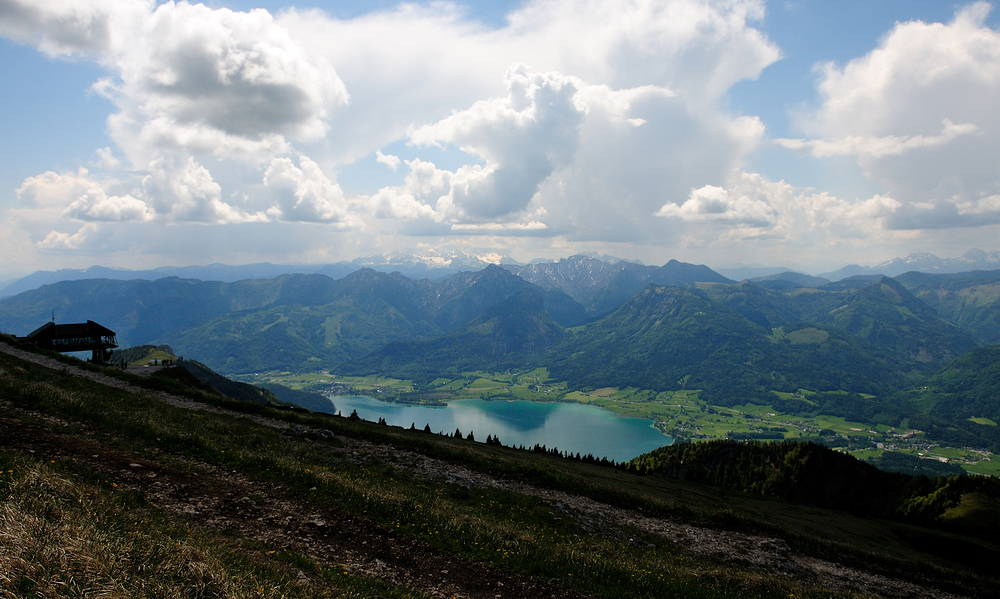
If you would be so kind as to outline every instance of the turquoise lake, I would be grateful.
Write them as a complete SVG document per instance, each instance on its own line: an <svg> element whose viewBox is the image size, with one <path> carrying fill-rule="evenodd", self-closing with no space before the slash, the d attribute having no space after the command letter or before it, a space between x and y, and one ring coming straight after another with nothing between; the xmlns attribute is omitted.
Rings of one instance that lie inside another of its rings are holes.
<svg viewBox="0 0 1000 599"><path fill-rule="evenodd" d="M673 439L657 431L649 420L621 416L598 407L569 403L544 403L500 400L488 401L473 399L450 402L446 407L415 406L380 401L369 397L337 396L332 399L338 411L345 417L355 410L362 419L374 421L384 418L388 424L408 428L413 424L420 430L428 424L433 432L453 434L457 427L465 436L472 432L476 440L482 442L488 435L497 436L503 445L533 447L536 443L568 452L624 461L671 443Z"/></svg>

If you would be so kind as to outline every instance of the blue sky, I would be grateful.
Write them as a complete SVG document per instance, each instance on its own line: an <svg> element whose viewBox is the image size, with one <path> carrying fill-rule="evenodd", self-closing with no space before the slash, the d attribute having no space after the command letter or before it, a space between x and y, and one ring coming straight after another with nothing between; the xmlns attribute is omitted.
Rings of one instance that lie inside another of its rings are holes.
<svg viewBox="0 0 1000 599"><path fill-rule="evenodd" d="M593 251L660 264L672 258L719 267L783 265L814 273L852 263L872 264L920 250L955 257L972 247L996 251L1000 220L1000 35L992 4L919 1L850 2L726 0L613 1L609 0L408 4L389 2L210 2L205 5L128 0L0 1L0 253L0 280L36 270L101 265L135 268L219 262L324 263L378 253L458 250L507 254L521 260Z"/></svg>

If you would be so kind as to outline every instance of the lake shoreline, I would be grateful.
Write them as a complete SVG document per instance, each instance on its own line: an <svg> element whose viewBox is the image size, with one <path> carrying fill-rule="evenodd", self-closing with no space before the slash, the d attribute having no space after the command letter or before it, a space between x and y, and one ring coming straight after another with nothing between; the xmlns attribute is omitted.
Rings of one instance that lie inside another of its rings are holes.
<svg viewBox="0 0 1000 599"><path fill-rule="evenodd" d="M452 400L443 405L419 405L390 401L365 395L337 395L329 399L336 402L337 410L344 417L354 413L365 421L378 422L407 429L414 428L451 436L474 434L475 440L484 441L489 436L506 446L531 448L538 445L568 453L608 458L618 462L624 462L660 447L672 444L674 439L658 428L654 420L616 412L605 408L569 401L539 402L521 399L491 398L465 398Z"/></svg>

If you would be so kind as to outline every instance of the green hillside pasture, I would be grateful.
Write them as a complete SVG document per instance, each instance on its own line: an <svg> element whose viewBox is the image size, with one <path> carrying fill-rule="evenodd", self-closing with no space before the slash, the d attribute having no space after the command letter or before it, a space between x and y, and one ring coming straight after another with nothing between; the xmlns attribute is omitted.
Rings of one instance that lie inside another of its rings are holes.
<svg viewBox="0 0 1000 599"><path fill-rule="evenodd" d="M337 384L341 384L359 391L380 394L387 394L394 395L404 393L410 393L414 391L414 387L412 382L394 378L374 375L363 377L355 377L339 376L333 377L332 383Z"/></svg>
<svg viewBox="0 0 1000 599"><path fill-rule="evenodd" d="M821 343L827 340L830 336L829 332L819 329L811 327L807 327L793 331L783 336L792 344L797 345L804 344Z"/></svg>
<svg viewBox="0 0 1000 599"><path fill-rule="evenodd" d="M131 364L152 364L153 360L161 361L166 360L175 360L179 357L168 352L163 349L169 346L163 346L144 345L114 350L111 362L119 362L124 361Z"/></svg>
<svg viewBox="0 0 1000 599"><path fill-rule="evenodd" d="M989 476L1000 476L1000 456L986 451L963 448L945 447L921 443L921 447L904 448L896 447L892 449L876 448L849 452L860 459L867 459L879 456L888 451L892 451L914 456L927 460L947 461L947 463L956 464L970 474Z"/></svg>
<svg viewBox="0 0 1000 599"><path fill-rule="evenodd" d="M403 395L396 400L410 403L419 403L424 396L448 400L477 399L515 399L540 402L561 400L566 392L566 383L551 381L546 369L540 368L523 373L513 372L494 373L481 371L461 372L458 378L449 378L441 377L428 384L414 388L411 396Z"/></svg>
<svg viewBox="0 0 1000 599"><path fill-rule="evenodd" d="M329 317L323 322L324 338L324 344L327 348L338 343L341 332L341 321L342 315L339 314Z"/></svg>
<svg viewBox="0 0 1000 599"><path fill-rule="evenodd" d="M487 378L480 377L474 380L467 388L469 390L473 392L477 391L483 391L487 392L506 387L505 382L491 380Z"/></svg>
<svg viewBox="0 0 1000 599"><path fill-rule="evenodd" d="M412 382L394 378L375 375L361 377L333 375L326 371L304 372L280 371L263 372L229 377L242 382L258 384L270 383L279 384L293 389L321 393L333 386L338 386L343 389L356 392L356 394L378 396L384 394L391 397L415 391Z"/></svg>

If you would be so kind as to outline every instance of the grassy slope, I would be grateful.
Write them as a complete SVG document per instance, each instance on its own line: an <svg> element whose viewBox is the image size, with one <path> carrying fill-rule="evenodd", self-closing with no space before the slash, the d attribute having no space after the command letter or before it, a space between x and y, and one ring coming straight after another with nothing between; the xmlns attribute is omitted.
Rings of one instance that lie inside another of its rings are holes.
<svg viewBox="0 0 1000 599"><path fill-rule="evenodd" d="M404 589L359 577L343 576L340 569L306 568L315 579L313 586L301 586L295 573L303 558L283 551L268 560L252 559L261 551L207 530L191 530L186 523L156 509L140 495L118 491L116 485L86 481L63 463L50 462L0 449L0 527L4 532L0 562L0 595L14 597L68 597L91 596L180 598L199 597L255 597L268 596L310 599L330 596L330 592L355 597L415 598L419 596Z"/></svg>
<svg viewBox="0 0 1000 599"><path fill-rule="evenodd" d="M239 417L173 408L145 396L112 389L0 355L0 394L35 427L75 435L133 454L144 462L183 463L196 474L222 468L320 505L368 519L371 526L423 541L456 559L487 564L506 572L529 574L598 597L727 596L772 597L833 595L792 577L775 577L724 563L693 559L664 538L644 536L655 547L593 536L571 522L560 520L551 503L510 491L429 483L378 459L357 467L333 446L295 440ZM37 523L36 530L53 530L71 522L91 522L93 531L72 531L73 539L35 533L0 582L8 592L22 592L48 585L55 597L73 595L57 587L67 574L56 557L40 562L43 570L31 569L36 557L87 544L110 567L133 568L121 575L69 570L80 585L106 580L149 579L150 589L212 581L237 588L219 595L250 596L254 587L288 591L288 596L310 596L309 589L291 585L297 568L326 585L327 593L357 596L407 596L406 589L387 589L376 580L331 577L327 566L293 553L274 558L235 533L222 534L196 520L156 508L142 493L118 491L114 484L76 475L78 465L5 451L0 497L12 520ZM328 416L223 401L227 408L247 411L295 424L330 429L342 438L365 439L463 465L475 471L583 494L620 506L643 509L644 513L784 536L794 548L908 578L916 572L941 584L988 591L996 582L932 552L937 545L981 542L947 533L716 490L693 484L638 476L578 462ZM163 568L139 569L144 552L156 554ZM58 419L33 418L29 413L43 413Z"/></svg>

